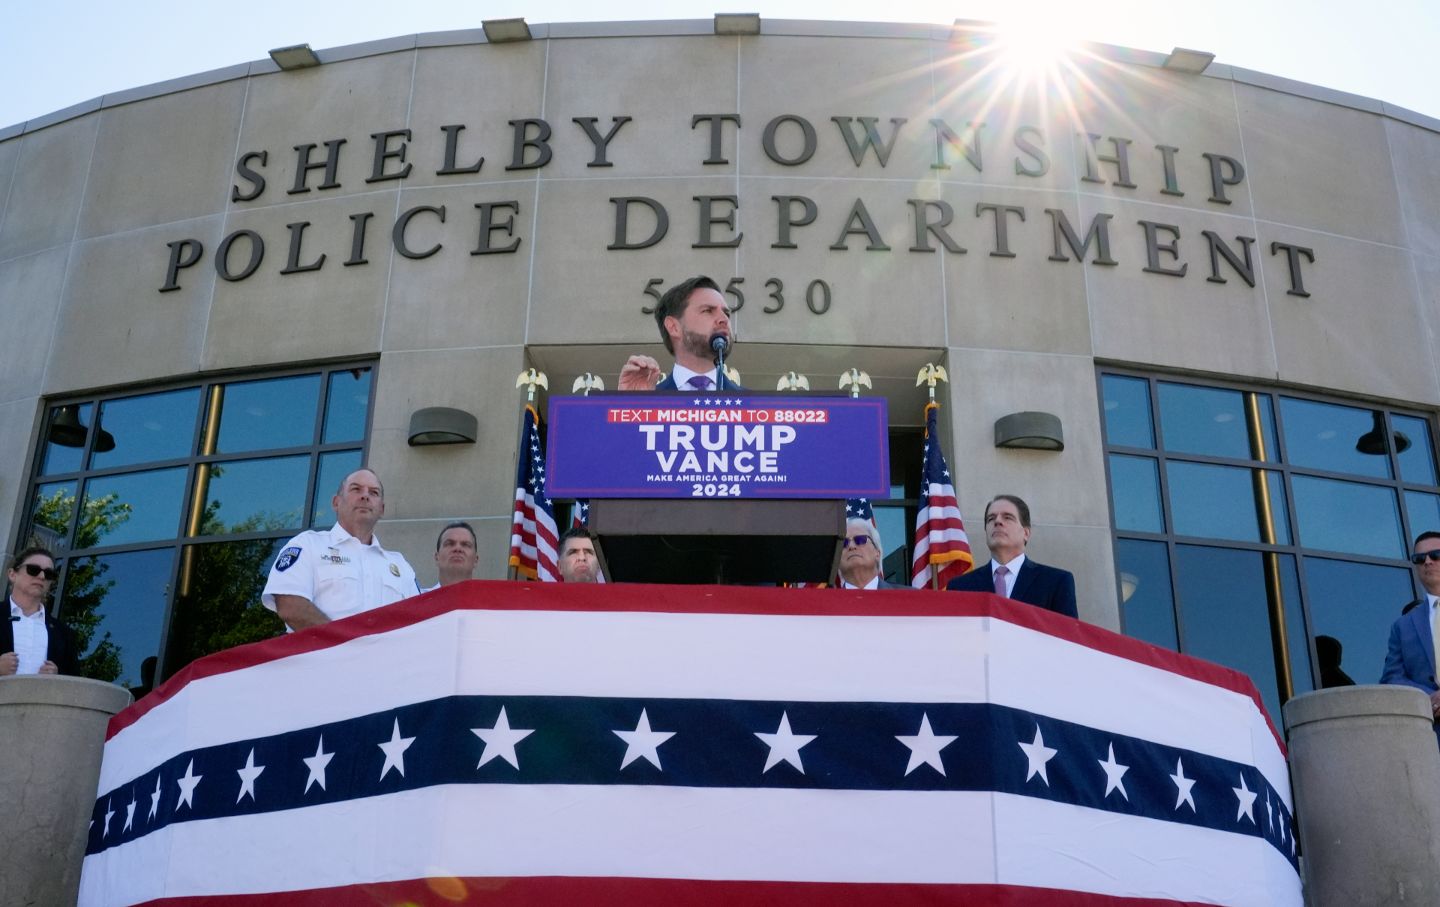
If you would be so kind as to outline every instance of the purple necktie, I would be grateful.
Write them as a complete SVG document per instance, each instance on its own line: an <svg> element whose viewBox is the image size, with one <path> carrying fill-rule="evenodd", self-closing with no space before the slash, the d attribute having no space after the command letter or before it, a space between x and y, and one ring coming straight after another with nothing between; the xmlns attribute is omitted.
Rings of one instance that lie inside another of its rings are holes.
<svg viewBox="0 0 1440 907"><path fill-rule="evenodd" d="M994 587L995 594L1002 597L1008 597L1006 589L1006 577L1009 573L1008 568L1002 565L996 568L993 575Z"/></svg>
<svg viewBox="0 0 1440 907"><path fill-rule="evenodd" d="M688 385L697 390L709 390L713 381L706 375L695 375L688 380Z"/></svg>

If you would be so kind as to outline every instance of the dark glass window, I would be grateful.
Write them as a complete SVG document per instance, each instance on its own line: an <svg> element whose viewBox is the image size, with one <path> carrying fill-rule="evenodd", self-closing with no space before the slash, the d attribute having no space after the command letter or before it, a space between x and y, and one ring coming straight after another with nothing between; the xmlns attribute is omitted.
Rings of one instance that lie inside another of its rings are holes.
<svg viewBox="0 0 1440 907"><path fill-rule="evenodd" d="M1122 539L1116 544L1123 622L1129 635L1168 649L1178 650L1178 643L1167 546L1162 542Z"/></svg>
<svg viewBox="0 0 1440 907"><path fill-rule="evenodd" d="M1110 371L1100 376L1116 542L1116 558L1123 627L1129 635L1238 668L1253 678L1273 718L1284 697L1350 679L1358 683L1375 683L1383 661L1390 623L1419 592L1407 559L1410 538L1427 529L1440 529L1440 492L1431 421L1418 415L1272 392ZM1146 446L1143 419L1152 399L1161 422L1152 450Z"/></svg>
<svg viewBox="0 0 1440 907"><path fill-rule="evenodd" d="M1112 500L1117 528L1140 532L1159 533L1164 531L1157 461L1151 458L1113 454L1110 458Z"/></svg>
<svg viewBox="0 0 1440 907"><path fill-rule="evenodd" d="M192 448L199 409L199 388L188 388L170 392L107 400L100 405L100 424L105 442L103 446L98 439L91 468L104 469L185 458Z"/></svg>
<svg viewBox="0 0 1440 907"><path fill-rule="evenodd" d="M1359 449L1367 444L1366 438L1374 438L1376 446L1384 443L1383 412L1294 398L1284 397L1280 402L1289 459L1296 466L1331 472L1386 478L1392 476L1390 460L1382 446Z"/></svg>
<svg viewBox="0 0 1440 907"><path fill-rule="evenodd" d="M321 377L313 374L245 382L224 386L220 401L220 424L217 453L232 453L293 447L313 443Z"/></svg>
<svg viewBox="0 0 1440 907"><path fill-rule="evenodd" d="M1150 448L1154 447L1154 435L1151 418L1149 383L1143 379L1107 374L1103 379L1104 414L1107 439L1111 446Z"/></svg>
<svg viewBox="0 0 1440 907"><path fill-rule="evenodd" d="M197 383L145 393L56 401L49 408L28 495L30 506L17 548L34 540L61 554L61 577L56 591L57 615L76 629L85 675L135 687L147 658L159 661L161 680L203 654L277 633L282 625L258 602L274 549L313 520L330 524L330 498L344 475L364 462L374 367L346 365L244 380Z"/></svg>

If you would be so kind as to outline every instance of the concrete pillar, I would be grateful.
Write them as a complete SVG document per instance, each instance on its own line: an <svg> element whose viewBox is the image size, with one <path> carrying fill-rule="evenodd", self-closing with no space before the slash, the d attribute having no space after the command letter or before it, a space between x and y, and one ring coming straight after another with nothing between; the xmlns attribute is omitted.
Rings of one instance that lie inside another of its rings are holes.
<svg viewBox="0 0 1440 907"><path fill-rule="evenodd" d="M1298 696L1284 705L1296 815L1305 864L1307 903L1313 907L1383 907L1440 904L1440 756L1428 697L1411 687L1389 685L1333 688Z"/></svg>
<svg viewBox="0 0 1440 907"><path fill-rule="evenodd" d="M88 827L97 787L107 720L131 702L131 695L121 687L95 680L61 676L14 676L0 679L0 817L4 830L0 852L0 872L4 903L39 906L75 904Z"/></svg>

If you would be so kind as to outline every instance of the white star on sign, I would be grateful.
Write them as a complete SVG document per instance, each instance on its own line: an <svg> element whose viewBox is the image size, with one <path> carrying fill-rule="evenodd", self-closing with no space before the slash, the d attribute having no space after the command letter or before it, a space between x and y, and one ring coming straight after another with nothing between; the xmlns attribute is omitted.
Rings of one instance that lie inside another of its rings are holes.
<svg viewBox="0 0 1440 907"><path fill-rule="evenodd" d="M627 749L620 768L623 769L636 759L642 757L651 762L658 769L662 769L658 753L658 746L674 736L674 732L660 732L652 731L646 710L642 708L642 713L634 731L612 731L627 743Z"/></svg>
<svg viewBox="0 0 1440 907"><path fill-rule="evenodd" d="M254 749L252 748L247 757L246 765L237 771L242 783L237 800L237 805L248 792L254 802L255 798L254 785L255 781L264 770L265 766L255 766L254 761Z"/></svg>
<svg viewBox="0 0 1440 907"><path fill-rule="evenodd" d="M1123 783L1123 776L1128 770L1129 766L1117 763L1114 755L1112 742L1109 746L1106 760L1097 760L1106 774L1106 787L1104 795L1107 798L1112 791L1117 790L1121 793L1122 797L1128 801L1128 794Z"/></svg>
<svg viewBox="0 0 1440 907"><path fill-rule="evenodd" d="M122 829L122 833L130 830L133 824L133 819L137 804L132 790L132 799L126 808L126 819Z"/></svg>
<svg viewBox="0 0 1440 907"><path fill-rule="evenodd" d="M1048 779L1046 763L1057 754L1058 750L1045 746L1042 734L1037 724L1034 740L1028 744L1021 741L1018 745L1025 752L1028 764L1026 782L1038 774L1048 787Z"/></svg>
<svg viewBox="0 0 1440 907"><path fill-rule="evenodd" d="M182 805L189 805L193 808L193 795L196 787L204 775L193 775L193 759L189 762L185 775L176 780L181 790L176 806L177 811Z"/></svg>
<svg viewBox="0 0 1440 907"><path fill-rule="evenodd" d="M782 761L791 764L803 774L804 770L799 752L801 748L816 739L816 735L798 735L793 733L788 718L788 713L783 711L776 733L754 733L757 737L769 747L769 753L762 774Z"/></svg>
<svg viewBox="0 0 1440 907"><path fill-rule="evenodd" d="M105 814L105 821L104 830L102 834L102 838L108 836L108 831L111 820L115 812L111 808L111 804L109 800L107 800L107 810Z"/></svg>
<svg viewBox="0 0 1440 907"><path fill-rule="evenodd" d="M1240 777L1240 787L1232 789L1237 796L1238 804L1236 822L1240 821L1241 817L1248 818L1254 825L1253 806L1258 794L1249 790L1242 773Z"/></svg>
<svg viewBox="0 0 1440 907"><path fill-rule="evenodd" d="M401 738L397 718L394 722L391 739L387 742L377 744L385 754L385 758L380 777L382 781L390 769L395 768L403 778L405 773L404 762L404 753L414 741L415 737Z"/></svg>
<svg viewBox="0 0 1440 907"><path fill-rule="evenodd" d="M896 739L910 749L910 755L905 774L907 776L920 765L929 765L944 776L945 771L940 751L958 738L957 736L935 735L928 720L928 714L922 712L922 720L915 736L896 735Z"/></svg>
<svg viewBox="0 0 1440 907"><path fill-rule="evenodd" d="M1184 777L1182 760L1177 758L1176 774L1170 775L1171 780L1177 785L1177 800L1174 808L1178 810L1182 804L1188 804L1194 814L1196 808L1192 794L1192 789L1197 780Z"/></svg>
<svg viewBox="0 0 1440 907"><path fill-rule="evenodd" d="M493 759L501 758L518 770L518 760L515 748L516 744L533 733L533 729L511 729L505 708L502 706L493 728L471 728L472 733L484 741L485 746L478 764L477 769Z"/></svg>
<svg viewBox="0 0 1440 907"><path fill-rule="evenodd" d="M157 814L159 803L161 796L161 778L157 772L156 786L151 795L152 802L148 814L147 820L154 820Z"/></svg>
<svg viewBox="0 0 1440 907"><path fill-rule="evenodd" d="M323 749L323 734L318 741L315 755L311 757L303 757L302 762L306 765L308 772L306 784L303 793L307 793L313 783L318 783L322 790L326 790L326 768L333 758L334 752L326 753Z"/></svg>

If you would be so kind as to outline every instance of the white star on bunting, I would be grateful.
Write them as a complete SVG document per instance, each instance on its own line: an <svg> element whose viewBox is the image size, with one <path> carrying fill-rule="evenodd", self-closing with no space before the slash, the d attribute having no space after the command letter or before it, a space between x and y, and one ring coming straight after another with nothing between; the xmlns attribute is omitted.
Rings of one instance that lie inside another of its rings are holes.
<svg viewBox="0 0 1440 907"><path fill-rule="evenodd" d="M1123 783L1123 776L1128 770L1129 766L1117 763L1115 759L1112 742L1109 746L1107 760L1097 760L1106 775L1106 787L1104 795L1107 798L1112 791L1117 790L1121 793L1122 797L1128 801L1128 794Z"/></svg>
<svg viewBox="0 0 1440 907"><path fill-rule="evenodd" d="M1177 785L1177 797L1175 808L1178 811L1182 804L1188 804L1194 814L1196 807L1191 793L1196 780L1188 778L1184 775L1182 760L1177 758L1176 774L1170 775L1171 780Z"/></svg>
<svg viewBox="0 0 1440 907"><path fill-rule="evenodd" d="M137 804L132 790L132 799L126 808L126 817L125 822L122 828L122 833L131 829L133 825L133 820Z"/></svg>
<svg viewBox="0 0 1440 907"><path fill-rule="evenodd" d="M789 763L803 774L804 770L799 751L803 747L816 739L816 735L798 735L793 733L788 718L788 713L783 711L776 733L755 733L770 749L762 774L768 771L782 761Z"/></svg>
<svg viewBox="0 0 1440 907"><path fill-rule="evenodd" d="M627 749L621 765L622 770L638 758L642 757L649 761L658 769L662 769L658 753L658 747L673 736L675 732L656 732L651 729L646 709L642 709L642 713L634 731L612 731L627 743Z"/></svg>
<svg viewBox="0 0 1440 907"><path fill-rule="evenodd" d="M387 773L393 768L403 777L405 773L404 760L404 753L409 748L416 738L412 737L402 738L398 726L398 718L395 718L391 738L388 742L377 744L385 754L385 758L379 780L383 780Z"/></svg>
<svg viewBox="0 0 1440 907"><path fill-rule="evenodd" d="M928 720L928 714L922 712L922 719L916 735L896 735L896 739L910 749L910 753L905 775L909 774L922 765L929 765L943 776L946 775L940 751L956 740L958 736L935 735Z"/></svg>
<svg viewBox="0 0 1440 907"><path fill-rule="evenodd" d="M111 810L111 802L107 799L107 810L105 814L105 822L102 837L108 836L109 825L114 814L113 808Z"/></svg>
<svg viewBox="0 0 1440 907"><path fill-rule="evenodd" d="M533 729L511 729L505 708L503 705L494 726L490 728L471 728L472 733L481 739L485 744L477 769L493 759L501 758L518 770L518 760L515 748L517 743L533 733Z"/></svg>
<svg viewBox="0 0 1440 907"><path fill-rule="evenodd" d="M252 748L247 757L246 765L237 771L242 783L236 804L248 793L251 797L253 803L255 799L254 782L264 770L265 766L255 766L254 761L254 749Z"/></svg>
<svg viewBox="0 0 1440 907"><path fill-rule="evenodd" d="M307 794L312 784L318 783L322 790L326 790L326 769L333 758L334 752L326 753L323 748L323 734L319 739L315 756L301 758L306 766L308 771L307 781L303 792Z"/></svg>
<svg viewBox="0 0 1440 907"><path fill-rule="evenodd" d="M1237 796L1238 804L1236 822L1240 821L1242 817L1247 818L1254 824L1253 807L1258 794L1249 790L1242 773L1240 777L1240 787L1232 789Z"/></svg>
<svg viewBox="0 0 1440 907"><path fill-rule="evenodd" d="M193 775L193 759L188 763L186 774L177 780L180 790L180 794L175 808L178 810L181 806L188 805L193 809L193 795L196 787L204 775Z"/></svg>
<svg viewBox="0 0 1440 907"><path fill-rule="evenodd" d="M157 773L156 785L154 790L151 794L151 804L146 821L153 821L156 817L161 796L161 779L159 774Z"/></svg>
<svg viewBox="0 0 1440 907"><path fill-rule="evenodd" d="M1026 778L1026 782L1037 775L1049 786L1046 764L1058 753L1058 750L1045 746L1042 734L1037 724L1034 740L1029 744L1022 742L1018 744L1025 753L1028 765Z"/></svg>

